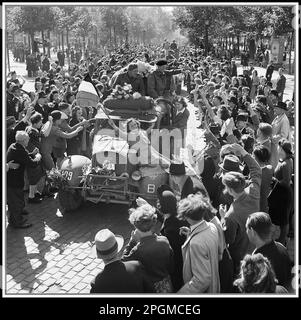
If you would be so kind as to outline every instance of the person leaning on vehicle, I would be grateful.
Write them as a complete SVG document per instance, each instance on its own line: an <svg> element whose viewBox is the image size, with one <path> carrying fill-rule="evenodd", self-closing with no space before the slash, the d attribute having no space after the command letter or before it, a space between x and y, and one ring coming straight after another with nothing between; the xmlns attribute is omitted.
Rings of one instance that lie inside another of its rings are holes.
<svg viewBox="0 0 301 320"><path fill-rule="evenodd" d="M134 63L130 63L125 71L120 73L115 80L112 85L112 88L115 88L117 84L118 85L124 86L126 84L130 84L132 87L132 91L134 92L138 92L143 96L145 96L145 90L143 78L138 73L138 65Z"/></svg>
<svg viewBox="0 0 301 320"><path fill-rule="evenodd" d="M41 148L41 152L43 159L43 163L46 170L50 170L55 167L51 154L53 151L53 149L56 145L58 136L65 139L69 139L72 138L78 134L83 128L82 126L78 127L73 131L69 133L64 132L60 129L60 125L62 121L68 119L67 115L60 111L52 111L51 115L53 119L53 124L50 133L47 137L42 137ZM63 152L62 154L57 154L57 166L64 156Z"/></svg>

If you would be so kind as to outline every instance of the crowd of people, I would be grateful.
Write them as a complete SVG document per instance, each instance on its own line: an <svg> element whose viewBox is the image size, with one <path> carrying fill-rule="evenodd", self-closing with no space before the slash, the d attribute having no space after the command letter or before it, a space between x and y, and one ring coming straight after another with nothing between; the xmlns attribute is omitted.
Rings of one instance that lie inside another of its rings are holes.
<svg viewBox="0 0 301 320"><path fill-rule="evenodd" d="M7 152L7 197L9 225L15 228L31 228L25 217L28 213L25 208L24 191L28 187L28 203L40 203L45 196L51 196L51 192L37 188L41 180L47 180L47 173L53 168L58 167L66 155L80 154L91 157L92 137L94 132L96 108L79 106L76 98L81 81L89 74L102 102L121 86L130 84L134 93L153 98L159 106L161 101L170 100L176 107L173 122L174 127L186 130L189 114L187 103L193 103L207 144L202 158L203 168L200 177L203 187L196 186L187 173L184 163L177 161L170 164L169 172L171 184L159 187L157 195L158 201L155 207L139 197L134 208L130 209L129 218L134 230L128 243L124 246L124 240L107 229L99 231L95 238L96 254L105 262L105 268L91 284L91 293L176 293L184 294L207 293L285 293L292 291L291 284L293 263L290 259L286 248L288 237L294 237L294 100L282 102L286 84L283 70L279 68L279 77L274 84L270 79L275 68L271 63L267 68L266 76L259 76L252 63L239 74L235 60L229 60L225 57L217 58L213 52L205 56L204 51L193 47L178 48L176 43L166 41L161 46L124 46L106 55L91 54L71 63L67 68L59 61L42 63L35 71L35 92L27 92L22 89L23 82L13 72L7 80L6 90ZM148 142L148 131L140 130L141 123L137 120L130 119L127 131L136 130ZM114 127L114 123L109 122L109 126Z"/></svg>

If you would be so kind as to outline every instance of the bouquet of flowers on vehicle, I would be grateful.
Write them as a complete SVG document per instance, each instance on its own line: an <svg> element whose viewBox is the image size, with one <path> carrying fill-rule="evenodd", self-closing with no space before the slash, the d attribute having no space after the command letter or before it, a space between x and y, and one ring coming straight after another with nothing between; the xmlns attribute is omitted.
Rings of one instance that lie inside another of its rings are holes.
<svg viewBox="0 0 301 320"><path fill-rule="evenodd" d="M86 176L89 174L91 174L103 176L114 176L115 174L115 165L111 162L109 160L105 160L103 164L94 167L93 168L91 164L84 166L82 170L83 171L83 175Z"/></svg>
<svg viewBox="0 0 301 320"><path fill-rule="evenodd" d="M56 168L52 168L48 174L47 175L47 179L50 184L51 187L60 189L64 187L69 184L68 183L67 176L62 173L62 171Z"/></svg>
<svg viewBox="0 0 301 320"><path fill-rule="evenodd" d="M125 84L124 86L118 85L114 88L110 96L112 98L120 99L125 99L125 100L129 99L132 94L132 86L129 84Z"/></svg>

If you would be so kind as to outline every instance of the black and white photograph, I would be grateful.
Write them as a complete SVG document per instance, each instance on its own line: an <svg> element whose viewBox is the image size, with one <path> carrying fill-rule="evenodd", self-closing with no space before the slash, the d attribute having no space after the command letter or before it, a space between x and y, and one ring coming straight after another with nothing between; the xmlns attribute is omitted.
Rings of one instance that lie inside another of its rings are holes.
<svg viewBox="0 0 301 320"><path fill-rule="evenodd" d="M298 297L300 284L298 212L298 109L298 63L299 3L154 3L150 2L108 3L53 2L37 3L2 3L3 40L2 45L2 241L2 297L32 298L37 297L132 298L133 305L119 309L103 303L98 313L108 318L112 315L131 318L140 314L199 314L199 308L184 309L164 307L164 298L184 297ZM162 298L161 309L154 306L134 310L134 297Z"/></svg>

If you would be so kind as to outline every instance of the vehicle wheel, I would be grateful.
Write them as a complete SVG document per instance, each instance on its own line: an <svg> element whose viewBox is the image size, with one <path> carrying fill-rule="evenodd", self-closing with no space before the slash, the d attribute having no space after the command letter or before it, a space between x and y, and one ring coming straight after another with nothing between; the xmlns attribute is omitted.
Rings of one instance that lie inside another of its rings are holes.
<svg viewBox="0 0 301 320"><path fill-rule="evenodd" d="M73 211L80 207L83 201L82 195L81 195L80 191L76 190L72 190L60 189L58 193L58 197L59 201L60 204L65 211Z"/></svg>

